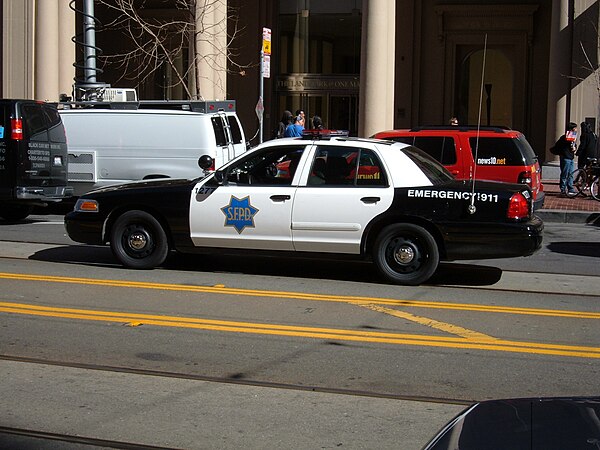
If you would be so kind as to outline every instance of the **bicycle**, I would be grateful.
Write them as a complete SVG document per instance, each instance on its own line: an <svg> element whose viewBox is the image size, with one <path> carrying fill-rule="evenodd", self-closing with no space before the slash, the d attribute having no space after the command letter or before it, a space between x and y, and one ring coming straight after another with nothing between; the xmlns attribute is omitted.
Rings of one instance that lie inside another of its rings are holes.
<svg viewBox="0 0 600 450"><path fill-rule="evenodd" d="M600 201L600 195L599 191L600 185L600 165L597 158L588 158L586 165L582 168L576 169L573 173L573 185L575 189L575 192L568 192L567 197L574 197L578 195L587 196L585 192L587 189L594 200Z"/></svg>

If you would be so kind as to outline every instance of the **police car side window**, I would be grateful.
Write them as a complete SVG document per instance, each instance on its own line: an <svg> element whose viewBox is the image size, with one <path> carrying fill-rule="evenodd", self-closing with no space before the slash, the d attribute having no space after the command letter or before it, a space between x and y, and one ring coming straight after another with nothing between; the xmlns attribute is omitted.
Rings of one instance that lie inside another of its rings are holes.
<svg viewBox="0 0 600 450"><path fill-rule="evenodd" d="M379 186L387 184L384 172L377 156L371 150L345 147L325 146L321 146L317 148L308 180L308 185L316 186L320 185L331 186L353 186L357 185L364 186Z"/></svg>
<svg viewBox="0 0 600 450"><path fill-rule="evenodd" d="M291 185L296 170L300 159L304 150L305 146L287 146L285 147L267 148L260 152L254 153L250 156L229 167L226 172L226 179L228 184L241 185L250 185L287 186Z"/></svg>

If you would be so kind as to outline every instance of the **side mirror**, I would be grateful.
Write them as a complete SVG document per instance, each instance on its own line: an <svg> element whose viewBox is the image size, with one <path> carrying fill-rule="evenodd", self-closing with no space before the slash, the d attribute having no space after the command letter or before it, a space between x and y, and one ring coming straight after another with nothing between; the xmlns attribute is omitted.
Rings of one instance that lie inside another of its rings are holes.
<svg viewBox="0 0 600 450"><path fill-rule="evenodd" d="M214 179L219 185L223 184L225 178L224 173L222 170L217 170L214 174Z"/></svg>
<svg viewBox="0 0 600 450"><path fill-rule="evenodd" d="M199 167L203 169L204 170L209 170L214 167L213 166L214 162L213 158L208 155L203 155L199 158L198 163Z"/></svg>

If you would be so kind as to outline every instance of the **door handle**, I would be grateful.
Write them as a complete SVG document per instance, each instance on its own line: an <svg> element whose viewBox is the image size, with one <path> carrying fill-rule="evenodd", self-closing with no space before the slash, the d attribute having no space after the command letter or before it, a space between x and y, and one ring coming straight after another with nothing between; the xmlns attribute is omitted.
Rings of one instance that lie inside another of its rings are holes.
<svg viewBox="0 0 600 450"><path fill-rule="evenodd" d="M363 203L370 204L376 203L381 200L380 197L365 197L361 198L361 200Z"/></svg>
<svg viewBox="0 0 600 450"><path fill-rule="evenodd" d="M276 202L283 202L291 199L291 196L289 195L273 195L269 198L273 201Z"/></svg>

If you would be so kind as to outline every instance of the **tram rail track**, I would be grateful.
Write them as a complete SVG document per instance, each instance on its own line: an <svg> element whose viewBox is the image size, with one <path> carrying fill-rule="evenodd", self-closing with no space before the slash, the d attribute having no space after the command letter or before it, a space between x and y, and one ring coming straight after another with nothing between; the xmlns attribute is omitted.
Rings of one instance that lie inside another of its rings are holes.
<svg viewBox="0 0 600 450"><path fill-rule="evenodd" d="M31 429L26 429L0 426L0 444L2 441L1 435L8 435L33 439L40 440L74 444L94 446L104 448L109 448L131 450L164 450L162 449L177 450L173 447L168 447L154 446L145 444L103 439L82 436L78 436L60 433L56 433Z"/></svg>
<svg viewBox="0 0 600 450"><path fill-rule="evenodd" d="M260 380L242 379L238 378L234 375L220 377L149 369L99 364L74 362L0 354L0 361L5 361L56 366L70 368L127 374L196 381L268 388L343 395L385 399L465 406L470 405L479 400L420 396L388 393L344 388L320 386L273 382Z"/></svg>

